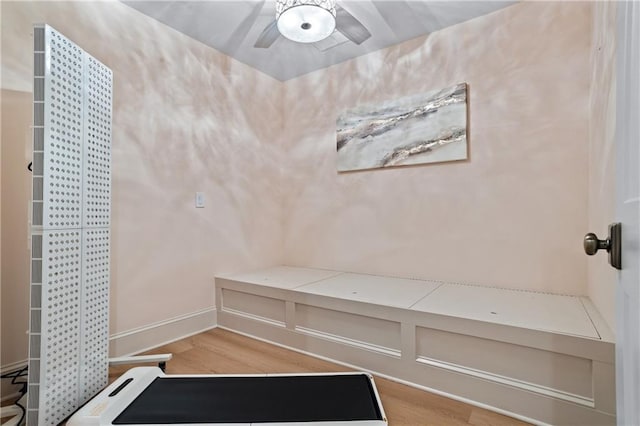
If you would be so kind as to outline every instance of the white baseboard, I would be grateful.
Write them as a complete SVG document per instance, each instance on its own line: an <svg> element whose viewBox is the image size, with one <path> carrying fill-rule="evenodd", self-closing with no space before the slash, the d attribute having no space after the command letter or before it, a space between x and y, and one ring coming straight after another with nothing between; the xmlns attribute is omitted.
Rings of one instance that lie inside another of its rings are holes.
<svg viewBox="0 0 640 426"><path fill-rule="evenodd" d="M183 315L124 332L114 334L110 338L109 347L110 357L121 357L134 355L202 332L216 327L217 323L217 313L215 308L208 308L203 310Z"/></svg>
<svg viewBox="0 0 640 426"><path fill-rule="evenodd" d="M24 359L19 361L0 366L0 375L3 375L10 372L20 369L28 365L28 359Z"/></svg>

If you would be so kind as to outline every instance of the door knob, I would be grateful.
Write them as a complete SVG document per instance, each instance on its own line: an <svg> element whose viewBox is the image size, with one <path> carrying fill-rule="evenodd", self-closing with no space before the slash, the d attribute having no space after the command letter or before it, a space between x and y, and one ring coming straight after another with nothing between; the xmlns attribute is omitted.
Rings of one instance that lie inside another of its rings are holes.
<svg viewBox="0 0 640 426"><path fill-rule="evenodd" d="M621 269L621 246L620 242L621 236L621 223L613 223L609 225L609 234L607 239L601 240L593 233L587 233L584 238L583 244L586 255L595 255L600 250L606 250L609 255L609 262L615 269Z"/></svg>
<svg viewBox="0 0 640 426"><path fill-rule="evenodd" d="M587 233L584 238L584 249L587 255L595 255L599 249L603 249L608 252L610 251L611 243L610 239L602 240L598 239L597 235L593 233Z"/></svg>

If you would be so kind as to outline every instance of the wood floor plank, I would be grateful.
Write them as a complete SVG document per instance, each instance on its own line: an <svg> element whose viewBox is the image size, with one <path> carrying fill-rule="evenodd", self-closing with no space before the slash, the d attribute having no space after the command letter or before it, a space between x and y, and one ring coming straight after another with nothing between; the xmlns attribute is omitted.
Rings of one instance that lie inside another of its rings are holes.
<svg viewBox="0 0 640 426"><path fill-rule="evenodd" d="M472 414L469 421L470 424L476 426L498 426L527 425L529 424L509 417L503 416L490 411L477 408L473 410Z"/></svg>
<svg viewBox="0 0 640 426"><path fill-rule="evenodd" d="M179 354L188 350L193 349L194 346L192 338L188 338L170 343L159 348L156 348L155 351L159 350L168 353Z"/></svg>
<svg viewBox="0 0 640 426"><path fill-rule="evenodd" d="M167 374L241 374L329 372L351 371L347 367L293 351L222 329L217 328L149 351L144 354L173 353L173 359L167 363ZM519 426L528 424L518 420L379 377L374 377L390 426L420 426L424 425L453 426L465 425L484 426ZM113 380L128 369L125 365L110 368L110 379Z"/></svg>
<svg viewBox="0 0 640 426"><path fill-rule="evenodd" d="M407 412L415 413L407 419L410 421L417 418L425 419L423 424L467 424L474 407L448 398L446 398L382 378L376 377L375 381L380 393L385 411L387 406L393 411L387 414L391 416L397 413L398 416L403 415Z"/></svg>
<svg viewBox="0 0 640 426"><path fill-rule="evenodd" d="M254 350L262 357L272 360L284 361L298 372L325 372L332 368L330 371L349 371L349 369L343 366L325 361L319 358L304 356L296 357L291 354L301 355L299 353L291 351L282 347L247 337L236 333L221 329L215 329L209 333L215 333L215 337L222 337L229 342L233 342L236 348L250 348Z"/></svg>

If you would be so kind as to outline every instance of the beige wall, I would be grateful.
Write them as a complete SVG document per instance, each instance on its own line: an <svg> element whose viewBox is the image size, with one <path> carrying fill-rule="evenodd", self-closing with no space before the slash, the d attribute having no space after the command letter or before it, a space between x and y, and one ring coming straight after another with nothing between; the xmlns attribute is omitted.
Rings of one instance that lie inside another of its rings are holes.
<svg viewBox="0 0 640 426"><path fill-rule="evenodd" d="M25 359L28 342L27 332L28 328L29 284L29 257L27 217L28 213L28 203L31 193L31 174L26 168L31 156L30 131L32 103L31 93L3 90L0 93L0 112L2 123L0 128L1 150L1 220L2 232L0 242L0 257L2 265L1 286L0 335L2 336L0 348L0 363L3 367ZM7 380L3 380L0 396L18 390L10 386Z"/></svg>
<svg viewBox="0 0 640 426"><path fill-rule="evenodd" d="M2 89L15 91L31 92L32 24L46 22L76 42L114 71L113 170L111 334L125 331L214 306L213 278L214 274L281 264L282 208L279 135L281 126L281 83L169 28L119 2L2 2ZM26 346L16 353L5 354L5 324L21 332L27 328L23 315L12 317L11 323L3 317L9 306L26 313L28 305L23 302L28 289L24 279L29 271L19 270L17 282L6 274L7 248L17 246L26 231L26 215L13 233L4 238L8 228L3 214L2 266L3 365L26 357ZM14 134L25 135L32 114L27 108L26 115L10 125ZM205 209L194 209L195 191L203 191L207 200ZM4 193L8 177L3 175L2 206L15 203L11 193ZM8 144L23 144L23 139L5 139L3 122L3 150L19 149Z"/></svg>
<svg viewBox="0 0 640 426"><path fill-rule="evenodd" d="M12 336L9 340L16 344L2 345L1 359L22 359L17 357L22 351L22 347L27 344L28 310L23 307L28 306L29 274L29 253L27 215L28 217L28 204L31 194L31 174L27 169L31 154L30 132L32 101L31 93L2 90L0 104L2 119L1 135L2 141L2 161L1 166L2 182L1 191L3 200L2 205L2 284L2 301L9 302L2 306L1 318L2 336Z"/></svg>
<svg viewBox="0 0 640 426"><path fill-rule="evenodd" d="M580 245L587 226L587 173L590 66L591 4L571 2L536 2L518 4L482 17L285 83L285 104L299 105L304 98L304 108L287 108L286 141L290 177L284 212L286 216L285 261L294 265L334 269L586 295L586 258ZM469 83L470 127L470 161L342 174L336 173L335 118L339 111L362 103L377 102L443 87L462 81Z"/></svg>
<svg viewBox="0 0 640 426"><path fill-rule="evenodd" d="M601 238L606 238L609 223L615 220L615 95L616 53L615 43L616 35L616 11L615 2L604 1L595 3L593 17L593 43L591 51L591 80L589 138L589 232L594 232ZM588 294L612 329L615 330L615 296L616 274L614 269L609 266L605 252L588 259Z"/></svg>
<svg viewBox="0 0 640 426"><path fill-rule="evenodd" d="M31 92L31 24L47 21L114 70L113 197L111 333L118 333L214 306L211 277L216 274L282 263L295 265L576 294L587 294L587 259L581 249L581 238L594 221L585 208L596 201L593 185L610 178L610 168L600 168L601 180L594 183L594 151L600 150L591 118L600 104L593 96L592 53L592 5L587 3L522 3L484 17L298 78L282 84L117 2L2 3L2 113L6 113L5 93ZM335 118L339 111L363 103L383 101L464 81L469 83L470 123L470 161L341 174L335 172ZM14 197L4 192L7 181L3 162L2 190L2 322L9 306L26 311L26 287L17 288L6 276L7 249L20 237L9 237L4 212ZM5 132L25 134L31 113L16 109L19 119L3 130L2 157L8 149ZM2 365L19 360L19 355L5 355L5 333L2 329ZM206 209L194 209L194 192L205 192ZM609 296L605 291L598 306L607 313ZM13 324L14 330L26 330L26 316ZM597 300L600 287L590 285L589 292ZM28 278L28 264L15 274Z"/></svg>

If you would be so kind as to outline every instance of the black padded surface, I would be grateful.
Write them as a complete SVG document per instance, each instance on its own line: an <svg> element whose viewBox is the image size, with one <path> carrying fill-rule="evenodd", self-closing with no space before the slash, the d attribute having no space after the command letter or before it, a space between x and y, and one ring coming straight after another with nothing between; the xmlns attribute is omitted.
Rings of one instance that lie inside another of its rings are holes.
<svg viewBox="0 0 640 426"><path fill-rule="evenodd" d="M244 423L379 420L381 416L370 380L365 374L353 375L248 377L156 378L112 423L122 425L131 424L210 423Z"/></svg>

